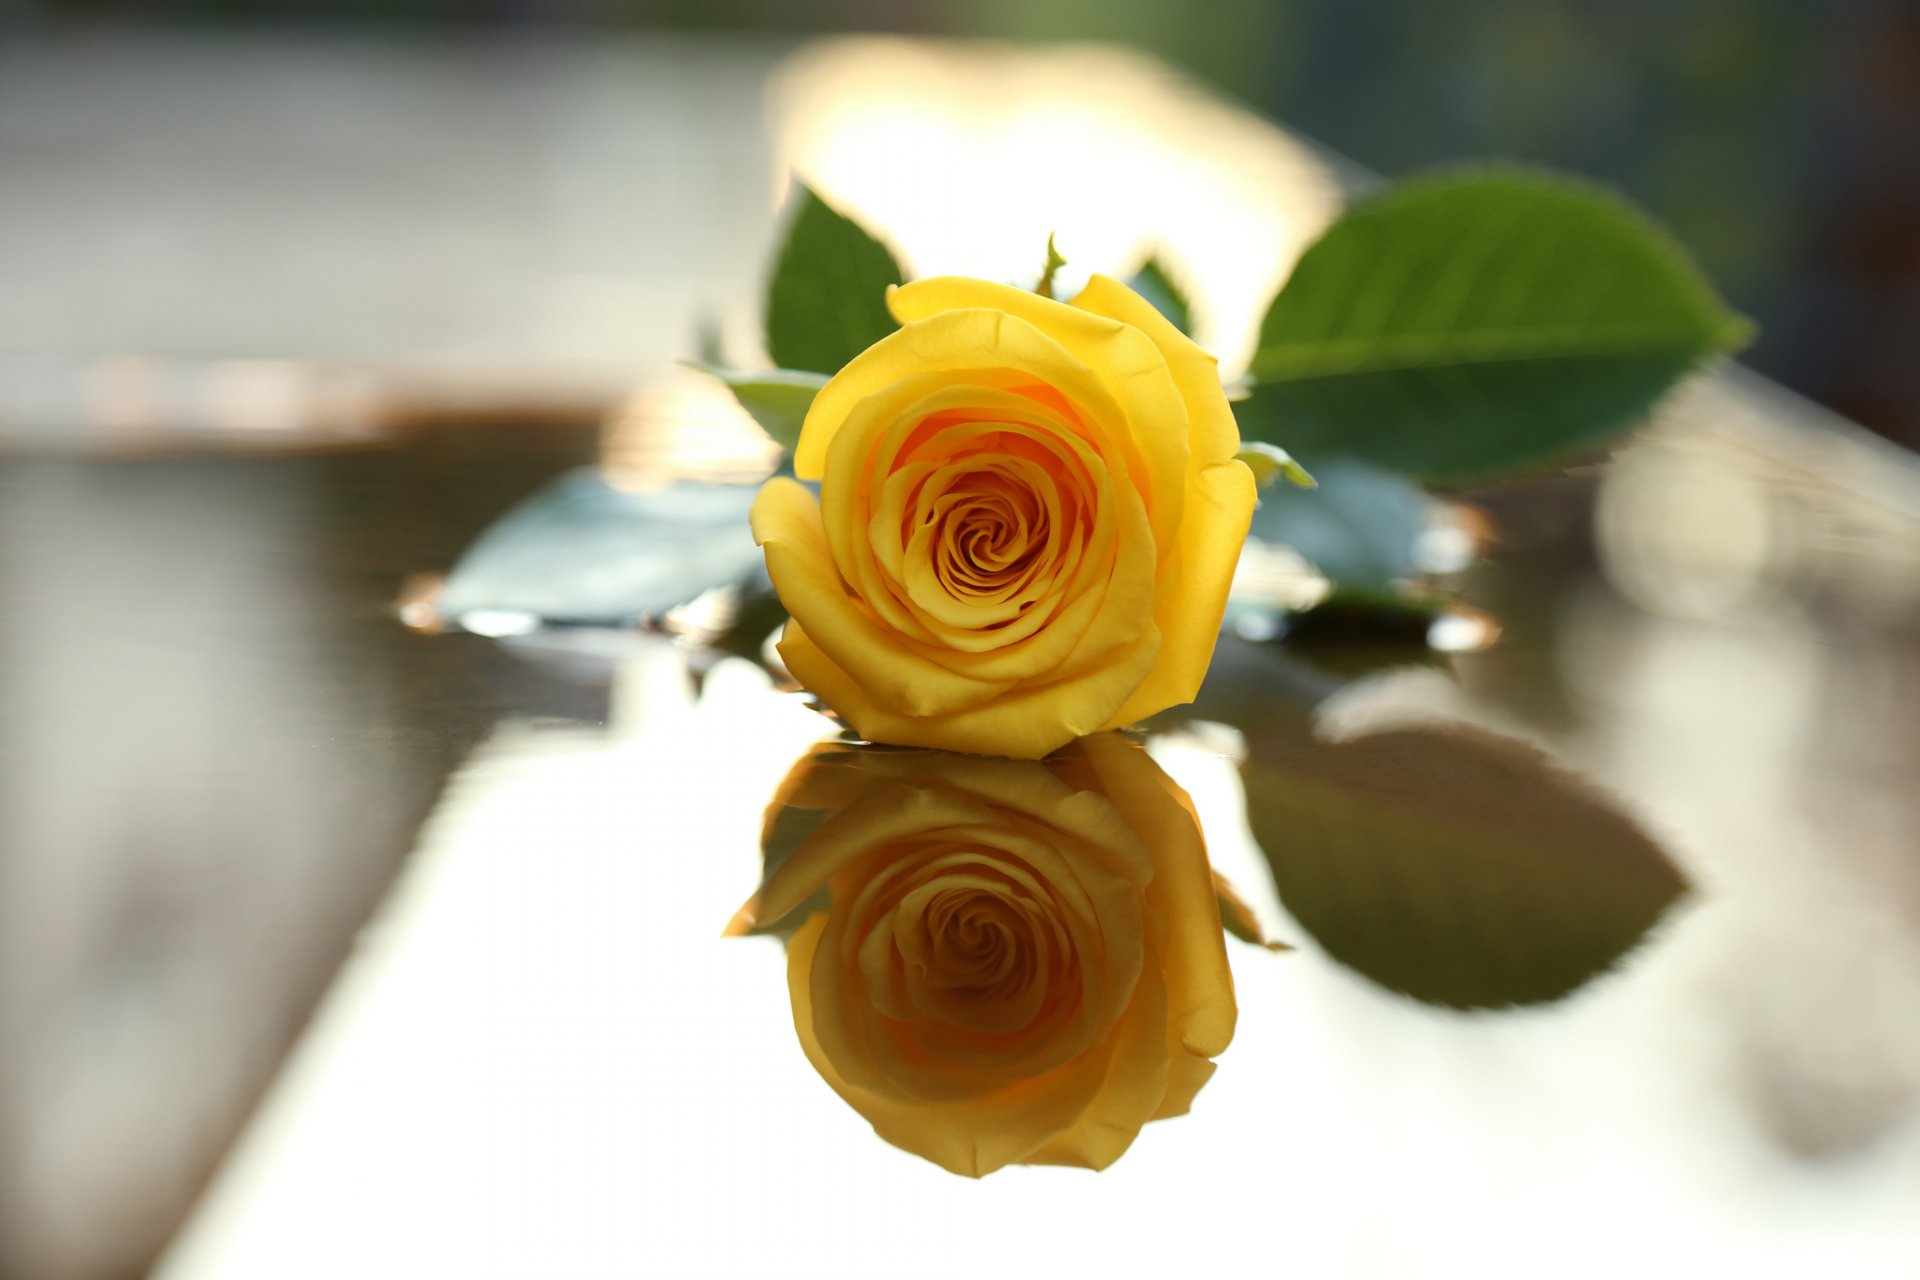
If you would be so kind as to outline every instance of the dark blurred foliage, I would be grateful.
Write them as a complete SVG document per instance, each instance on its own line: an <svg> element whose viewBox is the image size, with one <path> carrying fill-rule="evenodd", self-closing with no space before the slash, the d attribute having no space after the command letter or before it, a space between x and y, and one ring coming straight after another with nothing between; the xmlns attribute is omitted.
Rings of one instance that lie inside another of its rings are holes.
<svg viewBox="0 0 1920 1280"><path fill-rule="evenodd" d="M1375 170L1392 175L1456 159L1503 156L1602 178L1650 208L1689 246L1734 305L1760 322L1761 337L1745 359L1772 376L1902 442L1920 446L1920 3L1902 0L1208 0L769 0L33 0L0 0L28 24L99 21L186 25L349 24L411 34L477 28L508 32L581 29L815 33L851 31L1115 41L1149 50Z"/></svg>

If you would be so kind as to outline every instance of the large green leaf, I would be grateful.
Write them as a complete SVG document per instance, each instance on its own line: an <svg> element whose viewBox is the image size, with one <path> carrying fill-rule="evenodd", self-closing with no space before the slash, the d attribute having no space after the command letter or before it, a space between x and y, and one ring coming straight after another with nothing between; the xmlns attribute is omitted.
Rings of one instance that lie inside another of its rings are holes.
<svg viewBox="0 0 1920 1280"><path fill-rule="evenodd" d="M1638 826L1596 790L1523 743L1474 730L1397 730L1332 744L1292 733L1250 739L1243 775L1249 824L1272 869L1283 905L1334 959L1381 985L1427 1003L1470 1009L1536 1003L1564 997L1616 963L1642 939L1686 887L1681 875Z"/></svg>
<svg viewBox="0 0 1920 1280"><path fill-rule="evenodd" d="M725 383L740 404L772 439L790 452L795 449L806 414L818 392L828 379L826 374L785 369L753 372L731 370L708 363L693 363L693 367Z"/></svg>
<svg viewBox="0 0 1920 1280"><path fill-rule="evenodd" d="M787 235L778 254L769 284L765 319L768 351L774 363L784 369L833 374L863 350L898 327L885 306L887 286L904 283L904 273L891 251L861 226L819 198L810 188L796 181Z"/></svg>
<svg viewBox="0 0 1920 1280"><path fill-rule="evenodd" d="M1170 322L1184 333L1191 335L1191 308L1182 289L1174 282L1156 254L1148 258L1128 284L1130 288L1148 301Z"/></svg>
<svg viewBox="0 0 1920 1280"><path fill-rule="evenodd" d="M1244 433L1282 443L1317 472L1319 459L1343 452L1404 473L1436 477L1482 474L1551 457L1634 425L1665 391L1706 357L1738 348L1751 326L1727 310L1681 249L1628 203L1584 183L1515 171L1481 169L1410 181L1348 211L1305 253L1263 321L1252 369L1257 389L1239 413Z"/></svg>

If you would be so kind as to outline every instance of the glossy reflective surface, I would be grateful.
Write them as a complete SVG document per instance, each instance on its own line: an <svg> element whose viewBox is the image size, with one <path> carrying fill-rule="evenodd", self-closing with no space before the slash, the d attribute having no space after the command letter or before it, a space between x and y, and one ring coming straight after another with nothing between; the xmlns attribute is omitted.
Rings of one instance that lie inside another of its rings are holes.
<svg viewBox="0 0 1920 1280"><path fill-rule="evenodd" d="M547 474L593 455L593 430L460 429L413 432L375 450L328 455L104 461L0 459L0 1066L0 1274L122 1274L165 1241L344 957L454 768L506 714L597 721L605 715L605 682L549 675L475 636L423 637L395 622L392 595L407 573L446 562L500 510ZM111 1231L93 1224L98 1204L117 1205Z"/></svg>
<svg viewBox="0 0 1920 1280"><path fill-rule="evenodd" d="M408 630L407 610L496 514L597 451L594 430L460 426L340 454L7 461L0 482L5 793L0 989L0 1271L30 1276L132 1273L166 1240L260 1087L273 1086L162 1266L164 1276L1132 1274L1202 1268L1318 1275L1683 1273L1909 1275L1920 1252L1920 702L1920 473L1809 407L1737 375L1696 386L1621 457L1499 493L1455 495L1478 557L1445 583L1480 620L1442 651L1375 633L1272 635L1271 617L1242 615L1200 702L1148 726L1145 752L1192 801L1213 863L1290 953L1227 942L1238 1026L1188 1115L1149 1125L1106 1172L1011 1167L973 1182L884 1143L807 1060L780 940L719 935L762 878L765 809L792 765L837 730L758 663L659 635L576 627L489 638ZM858 197L900 173L863 162L834 122L942 121L992 159L1023 108L1083 135L1044 63L968 54L851 81L823 54L775 83L792 128L774 141ZM1206 174L1257 175L1232 226L1310 225L1333 179L1291 142L1263 166L1208 159L1202 137L1258 151L1280 135L1205 101L1172 102L1103 63L1112 112L1135 111L1169 173L1154 210L1200 236L1223 203ZM966 239L903 185L892 218L929 268ZM1222 326L1271 282L1231 278L1211 315ZM616 430L604 457L650 476L661 462ZM916 114L879 108L938 82L967 85ZM1285 174L1318 174L1284 209Z"/></svg>

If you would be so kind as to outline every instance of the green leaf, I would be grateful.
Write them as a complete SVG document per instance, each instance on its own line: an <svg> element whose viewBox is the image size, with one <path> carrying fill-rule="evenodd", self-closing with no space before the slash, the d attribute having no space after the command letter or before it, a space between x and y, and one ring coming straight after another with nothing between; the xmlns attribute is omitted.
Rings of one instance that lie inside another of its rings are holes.
<svg viewBox="0 0 1920 1280"><path fill-rule="evenodd" d="M1068 262L1058 251L1055 241L1055 234L1050 232L1046 248L1046 257L1043 273L1035 287L1035 292L1049 299L1054 298L1054 284L1057 271Z"/></svg>
<svg viewBox="0 0 1920 1280"><path fill-rule="evenodd" d="M1128 287L1148 301L1170 322L1184 333L1192 335L1190 305L1181 289L1171 279L1157 255L1151 256L1128 283Z"/></svg>
<svg viewBox="0 0 1920 1280"><path fill-rule="evenodd" d="M1595 443L1637 423L1667 389L1710 356L1739 348L1752 327L1726 309L1681 249L1626 201L1583 183L1518 171L1480 170L1410 181L1348 211L1306 252L1264 319L1251 369L1257 387L1239 417L1251 438L1281 440L1311 464L1343 452L1403 473L1433 477L1483 474L1523 465Z"/></svg>
<svg viewBox="0 0 1920 1280"><path fill-rule="evenodd" d="M1253 516L1250 537L1291 548L1333 582L1336 595L1391 596L1393 584L1417 573L1416 546L1431 520L1435 502L1413 482L1349 457L1335 455L1316 465L1318 486L1311 490L1286 489L1264 494Z"/></svg>
<svg viewBox="0 0 1920 1280"><path fill-rule="evenodd" d="M787 236L779 252L769 284L766 313L767 348L774 363L782 368L832 374L863 350L898 327L885 305L887 287L903 283L906 277L891 250L855 222L820 199L810 188L796 181Z"/></svg>
<svg viewBox="0 0 1920 1280"><path fill-rule="evenodd" d="M1318 482L1286 450L1266 442L1254 441L1246 444L1236 455L1236 459L1249 467L1258 486L1264 488L1277 478L1283 477L1293 486L1312 489Z"/></svg>
<svg viewBox="0 0 1920 1280"><path fill-rule="evenodd" d="M829 380L826 374L787 369L755 372L734 371L699 362L690 362L689 366L716 378L728 386L738 401L770 437L790 452L795 449L806 414L819 390Z"/></svg>
<svg viewBox="0 0 1920 1280"><path fill-rule="evenodd" d="M613 625L657 617L713 587L735 583L758 570L763 556L753 542L747 517L758 486L680 482L658 491L632 492L614 488L592 467L565 473L490 525L458 560L440 594L437 608L453 625L465 625L461 619L504 613L544 622Z"/></svg>
<svg viewBox="0 0 1920 1280"><path fill-rule="evenodd" d="M1424 1002L1467 1009L1543 1002L1564 997L1620 961L1687 889L1679 872L1639 827L1600 793L1523 743L1472 730L1394 730L1345 742L1251 740L1243 771L1249 824L1273 871L1282 903L1333 959L1382 986Z"/></svg>

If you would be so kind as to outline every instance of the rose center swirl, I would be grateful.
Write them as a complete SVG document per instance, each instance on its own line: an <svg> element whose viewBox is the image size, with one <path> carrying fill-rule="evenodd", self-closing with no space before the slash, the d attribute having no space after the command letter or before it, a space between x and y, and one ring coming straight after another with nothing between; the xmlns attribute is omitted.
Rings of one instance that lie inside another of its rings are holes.
<svg viewBox="0 0 1920 1280"><path fill-rule="evenodd" d="M1057 523L1078 513L1057 511L1062 495L1037 493L1032 477L995 459L976 459L946 478L945 488L920 510L923 523L932 527L932 569L942 589L958 601L1003 601L1018 595L1046 569L1047 549L1057 544Z"/></svg>

